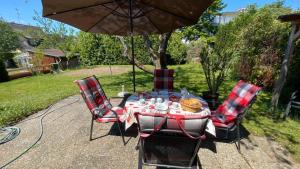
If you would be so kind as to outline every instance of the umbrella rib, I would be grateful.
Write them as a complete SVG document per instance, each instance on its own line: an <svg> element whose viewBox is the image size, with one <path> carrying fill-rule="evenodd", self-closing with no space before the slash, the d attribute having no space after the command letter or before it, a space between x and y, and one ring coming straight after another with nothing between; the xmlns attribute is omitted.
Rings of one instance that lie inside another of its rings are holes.
<svg viewBox="0 0 300 169"><path fill-rule="evenodd" d="M121 13L116 11L116 9L113 9L104 5L103 4L104 7L112 11L111 13L118 16L126 18L127 18L129 17ZM120 7L119 5L118 7Z"/></svg>
<svg viewBox="0 0 300 169"><path fill-rule="evenodd" d="M133 18L137 18L141 16L144 16L139 14L143 13L142 10L142 9L141 7L138 12L133 16Z"/></svg>
<svg viewBox="0 0 300 169"><path fill-rule="evenodd" d="M114 11L118 8L120 7L118 5L116 8L106 15L98 20L95 24L93 24L90 28L85 31L87 32L91 31L90 30L101 22L107 17L111 14L114 12L112 11Z"/></svg>
<svg viewBox="0 0 300 169"><path fill-rule="evenodd" d="M133 16L134 19L142 16L146 16L146 14L154 10L154 9L149 10L147 11L143 11L143 8L140 8L139 14L138 12L137 14ZM142 13L144 14L141 14Z"/></svg>
<svg viewBox="0 0 300 169"><path fill-rule="evenodd" d="M154 23L149 17L146 17L153 26L161 33L163 33L163 31L161 31L161 29L155 24Z"/></svg>
<svg viewBox="0 0 300 169"><path fill-rule="evenodd" d="M148 4L142 3L144 2L138 2L145 6L149 6L153 8L161 11L174 16L185 20L189 22L193 23L194 21L186 17L178 15L169 11L155 6Z"/></svg>
<svg viewBox="0 0 300 169"><path fill-rule="evenodd" d="M91 5L83 7L75 8L63 11L55 12L54 12L50 14L44 15L44 17L48 17L54 15L65 13L73 11L80 10L93 7L99 6L103 6L107 4L113 3L116 1L109 1L107 2L106 2L98 4Z"/></svg>
<svg viewBox="0 0 300 169"><path fill-rule="evenodd" d="M126 14L127 13L127 16L125 15L128 19L129 17L129 12L128 14L122 7L121 9L122 4L123 6L125 2L123 2L119 5L121 10L122 11L124 11L122 12Z"/></svg>
<svg viewBox="0 0 300 169"><path fill-rule="evenodd" d="M151 24L161 33L163 33L163 31L161 31L159 27L155 24L154 23L150 18L146 16L142 8L141 7L141 11Z"/></svg>

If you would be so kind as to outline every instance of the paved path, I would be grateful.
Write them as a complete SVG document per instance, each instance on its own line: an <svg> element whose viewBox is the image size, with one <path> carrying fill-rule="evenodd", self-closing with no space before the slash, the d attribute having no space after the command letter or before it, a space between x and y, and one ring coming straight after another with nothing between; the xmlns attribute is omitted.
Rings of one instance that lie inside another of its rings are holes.
<svg viewBox="0 0 300 169"><path fill-rule="evenodd" d="M121 138L117 136L113 126L112 135L101 137L103 135L107 134L113 124L95 124L94 133L95 140L89 142L90 115L82 99L77 95L65 99L54 105L50 110L58 109L44 118L44 133L42 139L28 152L6 168L19 169L52 168L52 169L65 168L76 168L80 169L85 168L90 169L94 168L109 169L133 169L137 168L137 159L138 153L134 148L139 137L125 137L129 140L127 145L123 147ZM215 143L216 153L205 147L200 149L199 153L202 169L226 169L228 168L255 169L261 168L266 169L295 168L300 168L299 163L295 163L291 158L289 153L274 142L263 137L257 137L250 135L249 138L242 140L241 154L236 149L235 144L221 143ZM37 139L40 133L40 118L30 119L38 116L44 113L44 110L27 118L16 125L22 129L20 135L14 140L0 146L0 165L2 165L19 154ZM71 105L61 108L60 107L71 103L77 100L77 102ZM212 145L209 142L204 145Z"/></svg>

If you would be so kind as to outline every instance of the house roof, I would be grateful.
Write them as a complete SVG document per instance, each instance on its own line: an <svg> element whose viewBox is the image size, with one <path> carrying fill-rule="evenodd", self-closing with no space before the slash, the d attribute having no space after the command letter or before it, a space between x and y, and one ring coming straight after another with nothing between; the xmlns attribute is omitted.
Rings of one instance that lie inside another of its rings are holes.
<svg viewBox="0 0 300 169"><path fill-rule="evenodd" d="M39 30L41 30L41 28L36 26L26 25L13 22L9 22L8 24L12 27L13 30L18 30L16 31L20 30L18 31L24 31L28 29Z"/></svg>
<svg viewBox="0 0 300 169"><path fill-rule="evenodd" d="M44 49L43 52L44 55L55 57L66 57L65 53L62 51L58 49ZM30 49L31 50L26 50L33 53L37 53L38 50Z"/></svg>
<svg viewBox="0 0 300 169"><path fill-rule="evenodd" d="M18 34L19 36L20 50L23 52L25 52L29 50L34 50L34 47L38 46L31 43L31 42L36 41L40 41L43 39L39 39L33 38L23 33L27 30L35 30L42 31L42 29L40 27L28 25L16 23L14 22L7 22L7 23L13 30L17 32L22 32Z"/></svg>
<svg viewBox="0 0 300 169"><path fill-rule="evenodd" d="M300 23L300 13L294 13L292 14L282 15L278 17L279 20L283 22L295 22Z"/></svg>

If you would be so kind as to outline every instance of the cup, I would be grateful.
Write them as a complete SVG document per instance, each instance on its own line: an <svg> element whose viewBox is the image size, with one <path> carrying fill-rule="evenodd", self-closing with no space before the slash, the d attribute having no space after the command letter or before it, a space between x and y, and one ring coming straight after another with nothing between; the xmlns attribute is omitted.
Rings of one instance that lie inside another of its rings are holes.
<svg viewBox="0 0 300 169"><path fill-rule="evenodd" d="M157 103L162 103L162 98L157 98Z"/></svg>
<svg viewBox="0 0 300 169"><path fill-rule="evenodd" d="M151 104L155 104L156 101L155 98L151 98L150 101Z"/></svg>
<svg viewBox="0 0 300 169"><path fill-rule="evenodd" d="M179 107L179 103L173 102L172 105L173 108L178 109Z"/></svg>
<svg viewBox="0 0 300 169"><path fill-rule="evenodd" d="M145 104L145 99L143 98L142 97L139 101L140 104Z"/></svg>

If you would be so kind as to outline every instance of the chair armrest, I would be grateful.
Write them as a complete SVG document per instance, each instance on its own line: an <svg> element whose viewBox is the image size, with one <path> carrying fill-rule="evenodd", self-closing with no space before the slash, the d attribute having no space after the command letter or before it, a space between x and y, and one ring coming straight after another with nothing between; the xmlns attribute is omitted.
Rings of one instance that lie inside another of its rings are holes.
<svg viewBox="0 0 300 169"><path fill-rule="evenodd" d="M120 107L124 107L125 105L125 103L127 100L129 96L130 98L131 94L127 94L125 95L123 96L125 97L112 97L108 98L109 103L110 101L110 99L122 99L120 103L117 105Z"/></svg>

